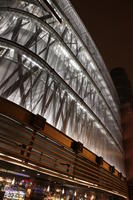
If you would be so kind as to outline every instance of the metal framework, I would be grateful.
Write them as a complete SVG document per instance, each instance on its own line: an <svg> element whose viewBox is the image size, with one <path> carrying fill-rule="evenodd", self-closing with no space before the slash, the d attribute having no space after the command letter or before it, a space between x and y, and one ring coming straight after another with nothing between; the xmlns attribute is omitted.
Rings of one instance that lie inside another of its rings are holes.
<svg viewBox="0 0 133 200"><path fill-rule="evenodd" d="M126 179L116 169L112 170L113 167L103 160L99 162L99 157L85 148L84 147L77 152L73 145L77 142L72 139L50 125L40 116L36 115L32 113L20 106L12 102L0 97L0 125L1 129L0 140L0 167L2 164L2 169L5 165L4 172L7 166L9 170L10 163L17 165L17 169L20 173L19 165L25 167L28 174L27 169L38 170L36 171L41 172L41 179L43 174L47 174L51 176L60 178L64 181L68 181L72 184L76 184L87 187L96 189L101 190L117 195L117 199L127 199L128 194L127 191L127 186ZM7 162L5 164L1 161ZM41 122L37 119L41 119Z"/></svg>
<svg viewBox="0 0 133 200"><path fill-rule="evenodd" d="M46 1L46 4L42 1L24 0L0 0L0 95L5 98L10 100L20 105L34 113L37 113L46 118L47 122L51 124L68 135L75 140L82 142L86 148L94 152L116 167L120 171L124 173L123 162L123 155L122 140L118 107L115 101L115 97L110 93L115 93L111 85L110 91L104 76L105 69L103 67L103 73L100 71L92 53L90 53L85 44L83 38L80 38L74 26L67 19L66 13L62 11L62 7L58 1L55 1L55 5L52 1ZM71 6L71 12L74 11Z"/></svg>

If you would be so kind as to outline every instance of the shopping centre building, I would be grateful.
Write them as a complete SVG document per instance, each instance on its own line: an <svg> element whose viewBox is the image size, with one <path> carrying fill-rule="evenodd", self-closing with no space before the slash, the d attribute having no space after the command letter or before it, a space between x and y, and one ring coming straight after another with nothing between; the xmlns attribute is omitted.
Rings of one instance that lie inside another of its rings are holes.
<svg viewBox="0 0 133 200"><path fill-rule="evenodd" d="M0 0L0 120L0 191L1 199L63 199L73 199L90 200L101 199L110 200L127 198L127 190L126 177L124 167L124 155L122 143L122 134L119 107L119 100L110 76L102 59L94 43L82 22L71 4L68 0Z"/></svg>

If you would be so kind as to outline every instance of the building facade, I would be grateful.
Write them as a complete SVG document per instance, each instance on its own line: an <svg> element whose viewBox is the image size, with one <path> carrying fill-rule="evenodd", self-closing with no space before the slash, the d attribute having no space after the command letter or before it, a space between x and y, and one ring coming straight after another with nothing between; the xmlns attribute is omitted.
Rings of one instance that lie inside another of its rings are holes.
<svg viewBox="0 0 133 200"><path fill-rule="evenodd" d="M15 106L21 110L23 117L23 112L18 105L24 108L26 112L32 112L33 116L37 114L45 118L47 123L53 126L57 132L57 130L65 134L66 138L62 136L64 141L59 140L63 142L68 139L77 142L82 149L82 143L87 152L91 152L108 163L112 172L117 171L116 174L125 176L124 165L124 154L122 144L121 126L119 108L119 101L114 87L105 65L95 45L86 29L71 4L68 0L57 0L53 1L49 0L44 1L40 0L36 1L32 0L1 0L0 3L0 96L3 101L7 100L14 103ZM15 132L15 128L11 128L9 124L7 133L3 123L8 124L6 120L2 120L1 126L2 134L8 138L9 131ZM12 110L10 109L8 116L11 117ZM34 137L31 132L32 138L32 144L34 141ZM22 147L26 149L25 145L23 141ZM69 164L63 164L69 168ZM17 116L21 118L14 109ZM19 136L15 135L14 140Z"/></svg>
<svg viewBox="0 0 133 200"><path fill-rule="evenodd" d="M115 85L119 96L121 106L121 119L123 130L122 132L123 136L123 143L125 155L125 164L127 179L129 196L129 200L133 198L133 164L132 160L133 154L133 148L132 146L133 142L133 138L132 134L133 126L132 121L133 123L133 96L131 84L128 78L126 71L122 68L118 67L120 68L114 68L111 72L112 79Z"/></svg>

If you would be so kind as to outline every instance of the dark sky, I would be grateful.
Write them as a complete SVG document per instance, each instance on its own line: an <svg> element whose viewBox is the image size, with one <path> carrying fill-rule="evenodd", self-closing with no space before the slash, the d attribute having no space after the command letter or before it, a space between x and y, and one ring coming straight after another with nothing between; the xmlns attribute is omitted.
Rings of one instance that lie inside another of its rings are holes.
<svg viewBox="0 0 133 200"><path fill-rule="evenodd" d="M115 67L123 67L125 68L132 83L133 88L133 0L71 0L72 3L77 12L84 23L93 39L101 54L105 62L105 63L109 70Z"/></svg>

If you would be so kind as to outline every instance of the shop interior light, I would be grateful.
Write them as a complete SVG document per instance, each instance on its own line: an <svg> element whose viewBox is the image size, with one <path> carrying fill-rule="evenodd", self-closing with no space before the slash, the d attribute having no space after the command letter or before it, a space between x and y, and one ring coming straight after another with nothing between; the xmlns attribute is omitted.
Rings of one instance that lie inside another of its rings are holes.
<svg viewBox="0 0 133 200"><path fill-rule="evenodd" d="M14 177L11 183L11 185L14 185L15 183L15 179Z"/></svg>
<svg viewBox="0 0 133 200"><path fill-rule="evenodd" d="M20 181L19 184L19 186L22 186L22 181Z"/></svg>
<svg viewBox="0 0 133 200"><path fill-rule="evenodd" d="M75 190L74 194L75 198L77 196L77 192Z"/></svg>
<svg viewBox="0 0 133 200"><path fill-rule="evenodd" d="M64 187L62 190L62 194L66 193L65 192Z"/></svg>
<svg viewBox="0 0 133 200"><path fill-rule="evenodd" d="M50 186L49 184L46 190L48 192L50 192Z"/></svg>
<svg viewBox="0 0 133 200"><path fill-rule="evenodd" d="M58 188L56 190L57 193L61 192L61 190L62 189Z"/></svg>
<svg viewBox="0 0 133 200"><path fill-rule="evenodd" d="M109 190L105 189L101 187L96 184L86 181L85 181L81 179L69 177L66 175L61 174L57 172L52 172L54 171L45 168L41 168L40 166L40 172L43 173L44 173L44 169L45 170L45 174L50 175L54 177L62 178L64 180L69 180L69 182L71 178L71 182L80 184L81 185L87 186L89 188L95 188L100 190L105 191L109 193L113 194L118 195L126 199L128 197L124 195L123 195L120 193L115 194L117 193L116 192ZM20 160L10 156L8 156L4 154L0 153L0 156L2 156L12 159L10 158L15 159L11 162L11 161L9 162L23 167L25 167L24 165L17 162L15 161L17 160L21 161ZM27 168L33 170L36 165L35 165L31 163L30 164ZM13 174L15 173L9 170L4 170L0 169L1 172L7 172L5 173L10 172L12 174ZM23 174L23 176L27 177L31 177L28 175ZM8 182L7 180L6 178L6 182ZM6 159L1 159L4 160ZM10 181L11 183L11 178Z"/></svg>
<svg viewBox="0 0 133 200"><path fill-rule="evenodd" d="M39 172L38 174L37 172L37 176L40 176Z"/></svg>
<svg viewBox="0 0 133 200"><path fill-rule="evenodd" d="M84 197L87 198L87 194L85 193Z"/></svg>
<svg viewBox="0 0 133 200"><path fill-rule="evenodd" d="M7 178L5 181L8 183L11 183L12 181L12 180Z"/></svg>
<svg viewBox="0 0 133 200"><path fill-rule="evenodd" d="M95 200L95 196L93 194L90 199L91 200Z"/></svg>
<svg viewBox="0 0 133 200"><path fill-rule="evenodd" d="M31 188L28 188L26 192L26 196L29 197L30 197L31 193Z"/></svg>

